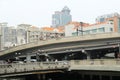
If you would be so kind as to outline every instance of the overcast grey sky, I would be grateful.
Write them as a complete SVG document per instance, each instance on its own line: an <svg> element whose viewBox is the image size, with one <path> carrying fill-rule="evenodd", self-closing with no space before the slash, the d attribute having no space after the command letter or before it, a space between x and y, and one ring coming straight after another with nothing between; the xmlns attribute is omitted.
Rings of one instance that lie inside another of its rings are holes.
<svg viewBox="0 0 120 80"><path fill-rule="evenodd" d="M101 15L106 14L117 12L120 13L120 0L0 0L0 23L3 22L8 22L9 25L15 25L23 23L31 24L37 26L44 27L42 26L47 26L51 25L52 15L56 11L61 11L64 6L68 6L69 7L71 11L72 19L74 21L81 21L85 22L94 23L96 17Z"/></svg>

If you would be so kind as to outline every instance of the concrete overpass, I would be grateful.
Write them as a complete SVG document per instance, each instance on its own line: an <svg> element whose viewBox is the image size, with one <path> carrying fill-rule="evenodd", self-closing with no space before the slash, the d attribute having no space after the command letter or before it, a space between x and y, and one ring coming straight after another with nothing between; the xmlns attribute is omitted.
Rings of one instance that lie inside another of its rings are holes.
<svg viewBox="0 0 120 80"><path fill-rule="evenodd" d="M69 67L69 65L67 61L60 61L56 62L37 62L23 63L18 63L4 64L0 64L0 77L9 77L22 76L29 75L40 74L55 73L59 72L62 73L62 72L67 71L67 70Z"/></svg>
<svg viewBox="0 0 120 80"><path fill-rule="evenodd" d="M69 71L80 70L78 71L82 70L83 72L83 70L88 71L115 71L120 72L120 60L118 59L96 59L94 60L71 60L70 62L70 66Z"/></svg>
<svg viewBox="0 0 120 80"><path fill-rule="evenodd" d="M114 52L116 50L118 53L118 47L119 47L118 45L120 41L120 33L103 33L105 34L100 34L86 35L82 36L68 37L56 39L41 41L30 43L18 46L13 47L6 50L1 51L0 54L0 59L3 59L17 56L19 56L14 54L17 53L22 53L19 55L34 54L38 53L40 54L44 53L49 54L55 54L68 53L80 51L82 52L82 50L88 51L93 50L104 49L109 48L111 51L111 48L115 48Z"/></svg>
<svg viewBox="0 0 120 80"><path fill-rule="evenodd" d="M112 79L106 79L109 80L115 80L111 78L114 76L119 76L120 78L120 60L118 59L97 59L91 60L92 59L88 60L73 60L69 61L48 62L26 63L20 64L16 63L7 65L8 64L3 64L1 65L0 63L0 78L5 77L3 78L18 76L20 77L24 75L29 75L38 74L42 75L41 74L47 75L45 74L52 73L50 74L58 72L63 73L63 74L67 72L67 74L71 74L72 72L72 75L68 77L75 76L77 75L77 77L75 77L76 79L78 77L78 74L85 78L85 75L90 75L90 78L91 78L92 78L94 74L95 75L99 76L101 78L103 76L108 76ZM98 79L101 80L105 80L103 79ZM74 77L71 78L75 79L74 78ZM89 79L91 80L92 80L92 79Z"/></svg>

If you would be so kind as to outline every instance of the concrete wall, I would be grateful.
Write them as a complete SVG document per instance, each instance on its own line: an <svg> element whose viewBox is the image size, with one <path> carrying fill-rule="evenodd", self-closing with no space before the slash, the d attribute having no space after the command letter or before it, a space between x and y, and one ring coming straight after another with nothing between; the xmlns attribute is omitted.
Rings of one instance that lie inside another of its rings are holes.
<svg viewBox="0 0 120 80"><path fill-rule="evenodd" d="M76 30L75 28L74 30L75 26L74 24L68 24L70 25L66 25L65 28L65 34L66 38L68 36L73 36L72 33L77 31Z"/></svg>
<svg viewBox="0 0 120 80"><path fill-rule="evenodd" d="M92 60L74 60L70 62L70 70L87 70L100 71L120 71L120 60L118 59L102 59L94 60L90 59Z"/></svg>

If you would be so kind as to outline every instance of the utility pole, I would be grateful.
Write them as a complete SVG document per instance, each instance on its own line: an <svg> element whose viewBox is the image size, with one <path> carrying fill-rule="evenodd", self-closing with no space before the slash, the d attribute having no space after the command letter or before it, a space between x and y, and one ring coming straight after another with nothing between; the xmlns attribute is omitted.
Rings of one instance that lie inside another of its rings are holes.
<svg viewBox="0 0 120 80"><path fill-rule="evenodd" d="M79 34L80 31L82 36L83 36L83 22L80 22L80 30L79 27L77 27L76 31L77 33L77 37Z"/></svg>
<svg viewBox="0 0 120 80"><path fill-rule="evenodd" d="M83 22L80 22L81 30L81 34L83 37Z"/></svg>
<svg viewBox="0 0 120 80"><path fill-rule="evenodd" d="M78 28L76 29L77 35L77 37L79 32L77 31L79 31Z"/></svg>

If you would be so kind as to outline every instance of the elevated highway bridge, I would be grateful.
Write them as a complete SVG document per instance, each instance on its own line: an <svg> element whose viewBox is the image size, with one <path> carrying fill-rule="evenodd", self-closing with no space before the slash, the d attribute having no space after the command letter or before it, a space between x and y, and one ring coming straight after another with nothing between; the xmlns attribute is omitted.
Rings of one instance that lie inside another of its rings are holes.
<svg viewBox="0 0 120 80"><path fill-rule="evenodd" d="M52 55L56 57L54 58L60 58L60 61L64 56L64 59L66 54L60 56L59 53L60 54L65 53L70 54L66 56L71 56L77 53L84 53L88 55L89 57L89 54L94 55L96 56L92 56L93 58L99 56L105 55L107 53L111 53L113 52L118 53L119 51L120 35L120 33L105 33L103 34L99 34L87 35L81 36L67 37L56 39L41 41L39 41L35 42L22 45L18 46L12 47L6 50L0 51L0 59L5 59L12 58L17 56L34 55L38 54L39 55ZM16 53L20 53L20 55L16 55ZM57 56L58 54L59 56Z"/></svg>
<svg viewBox="0 0 120 80"><path fill-rule="evenodd" d="M41 74L56 73L58 72L63 73L63 72L68 70L69 66L68 62L66 61L62 61L56 62L50 61L52 62L36 62L22 63L18 63L4 64L0 64L0 77L7 77L22 76L28 75Z"/></svg>
<svg viewBox="0 0 120 80"><path fill-rule="evenodd" d="M44 75L55 73L59 73L57 72L61 73L66 74L64 73L71 74L72 72L72 76L78 75L78 73L80 77L80 74L84 76L85 78L85 75L91 75L89 76L98 75L101 77L102 76L108 76L112 77L115 76L119 76L120 78L120 60L118 59L93 59L95 60L91 59L93 60L74 60L66 61L50 62L38 62L26 63L20 64L22 63L17 64L19 63L4 64L0 64L0 78L15 77L21 77L27 75L35 75L33 74L40 75L38 74L43 75L44 73ZM113 79L106 79L109 80L115 80ZM101 79L99 80L103 80L105 79ZM69 77L71 77L70 75ZM44 80L46 80L45 78Z"/></svg>

